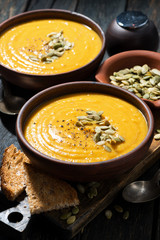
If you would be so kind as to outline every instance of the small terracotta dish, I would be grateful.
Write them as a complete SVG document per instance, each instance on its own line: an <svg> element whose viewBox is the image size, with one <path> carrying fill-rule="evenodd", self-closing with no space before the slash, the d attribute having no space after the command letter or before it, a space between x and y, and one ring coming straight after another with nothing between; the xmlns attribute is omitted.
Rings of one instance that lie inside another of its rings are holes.
<svg viewBox="0 0 160 240"><path fill-rule="evenodd" d="M105 35L103 31L98 24L97 24L92 20L86 16L78 13L65 10L48 9L44 10L38 10L27 12L20 14L8 19L0 24L0 34L3 34L7 30L17 25L27 22L42 19L58 19L71 21L81 23L82 25L86 25L97 33L103 43L99 52L93 60L81 67L78 67L77 69L60 73L52 74L34 74L26 73L18 71L13 68L12 69L1 63L0 64L0 72L5 79L13 84L25 89L36 91L38 91L54 85L66 82L76 81L80 81L85 79L91 75L95 71L96 71L104 55L105 51Z"/></svg>
<svg viewBox="0 0 160 240"><path fill-rule="evenodd" d="M154 121L152 113L150 109L146 103L136 96L121 88L107 84L95 82L83 81L85 82L78 82L62 84L48 88L42 91L35 95L30 99L27 102L22 108L17 118L16 127L17 137L20 144L24 152L30 159L32 163L43 171L47 172L56 176L60 178L77 182L86 181L110 179L119 178L123 174L138 164L144 157L148 150L151 143L153 139L154 129ZM124 100L132 104L141 111L145 118L148 126L148 129L147 133L142 141L139 145L129 152L125 154L115 158L105 161L97 162L81 163L65 161L60 159L56 159L48 156L35 149L26 139L24 135L24 129L28 116L34 111L41 105L47 101L59 97L74 93L102 93L106 95L110 95Z"/></svg>
<svg viewBox="0 0 160 240"><path fill-rule="evenodd" d="M95 76L96 80L102 83L106 83L110 84L110 77L113 73L126 68L131 68L135 66L135 65L139 65L141 66L145 64L147 64L151 69L155 68L159 70L160 70L160 53L144 50L130 50L132 51L127 51L116 54L110 57L102 63L97 72ZM160 100L153 101L141 98L151 107L159 108L160 106Z"/></svg>

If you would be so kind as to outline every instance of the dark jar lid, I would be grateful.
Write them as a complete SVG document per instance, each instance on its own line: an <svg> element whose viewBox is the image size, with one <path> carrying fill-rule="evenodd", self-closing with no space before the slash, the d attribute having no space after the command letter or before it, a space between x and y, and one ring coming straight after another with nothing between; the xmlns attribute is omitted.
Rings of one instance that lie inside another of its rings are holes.
<svg viewBox="0 0 160 240"><path fill-rule="evenodd" d="M108 52L109 55L113 55L120 52L131 50L145 50L156 51L158 50L159 42L159 37L157 29L153 22L151 20L150 21L146 15L139 11L127 11L123 12L114 19L110 24L106 32L106 48Z"/></svg>
<svg viewBox="0 0 160 240"><path fill-rule="evenodd" d="M119 15L117 16L116 21L118 25L126 29L136 29L142 27L147 24L149 20L147 16L140 11L126 11L124 12L123 12Z"/></svg>

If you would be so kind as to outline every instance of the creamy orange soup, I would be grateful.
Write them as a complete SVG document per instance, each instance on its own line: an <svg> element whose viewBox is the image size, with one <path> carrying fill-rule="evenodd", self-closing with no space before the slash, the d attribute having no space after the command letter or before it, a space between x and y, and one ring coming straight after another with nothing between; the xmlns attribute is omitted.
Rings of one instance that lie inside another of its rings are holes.
<svg viewBox="0 0 160 240"><path fill-rule="evenodd" d="M90 93L81 93L77 94L69 95L55 99L52 101L48 102L40 107L30 116L25 125L24 135L27 141L35 148L45 154L55 158L67 161L84 163L104 161L120 156L130 151L136 147L142 142L146 135L148 130L147 124L145 119L141 112L134 106L127 102L115 97L102 94ZM76 124L78 117L86 115L86 111L89 111L92 110L99 112L103 111L102 116L103 119L107 119L110 123L116 129L116 133L123 137L124 141L117 143L106 142L106 144L112 151L106 151L103 145L99 145L93 140L95 133L95 129L100 122L92 121L92 125L79 126Z"/></svg>
<svg viewBox="0 0 160 240"><path fill-rule="evenodd" d="M85 65L91 61L97 56L100 51L102 46L102 42L100 38L97 33L87 26L81 24L76 22L66 20L56 19L47 19L45 20L37 20L24 23L16 26L10 29L3 33L0 37L0 62L4 65L20 72L31 74L55 74L67 72L81 67ZM46 42L50 40L50 38L46 36L52 32L59 32L63 30L63 35L66 40L74 44L73 48L65 52L62 56L55 60L51 63L47 64L43 62L39 62L31 61L29 57L31 55L36 56L39 52L44 53L44 47Z"/></svg>

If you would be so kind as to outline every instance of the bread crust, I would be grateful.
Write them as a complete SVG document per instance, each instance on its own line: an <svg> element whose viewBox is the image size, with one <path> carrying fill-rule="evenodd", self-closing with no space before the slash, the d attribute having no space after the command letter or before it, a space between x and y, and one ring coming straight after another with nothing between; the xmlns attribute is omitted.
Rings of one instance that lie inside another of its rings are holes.
<svg viewBox="0 0 160 240"><path fill-rule="evenodd" d="M30 164L24 163L25 173L26 188L26 192L28 196L28 200L31 214L35 214L48 211L60 209L67 207L74 206L79 204L79 200L76 191L71 185L64 181L53 177L47 174L41 172L36 169L33 168Z"/></svg>
<svg viewBox="0 0 160 240"><path fill-rule="evenodd" d="M63 208L78 205L79 203L77 192L70 184L62 180L56 178L48 174L41 172L33 167L30 161L24 153L19 150L12 144L12 145L5 149L3 156L1 170L0 168L1 184L1 188L6 197L10 200L13 201L25 190L28 196L28 201L31 214L35 214L39 213Z"/></svg>
<svg viewBox="0 0 160 240"><path fill-rule="evenodd" d="M2 164L0 171L1 179L1 188L5 195L9 200L13 201L24 191L25 187L24 171L23 162L30 162L29 160L24 153L19 150L18 150L13 144L6 148L3 155Z"/></svg>

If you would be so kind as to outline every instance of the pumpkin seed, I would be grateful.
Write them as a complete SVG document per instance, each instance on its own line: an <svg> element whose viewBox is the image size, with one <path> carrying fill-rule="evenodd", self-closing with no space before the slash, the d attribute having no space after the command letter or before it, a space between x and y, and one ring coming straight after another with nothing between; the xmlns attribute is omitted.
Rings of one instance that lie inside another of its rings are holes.
<svg viewBox="0 0 160 240"><path fill-rule="evenodd" d="M97 196L98 192L97 193L97 189L94 185L93 187L91 187L89 191L90 191L90 192L93 196L93 197Z"/></svg>
<svg viewBox="0 0 160 240"><path fill-rule="evenodd" d="M88 198L93 199L94 195L90 192L88 192L87 196L88 194Z"/></svg>
<svg viewBox="0 0 160 240"><path fill-rule="evenodd" d="M143 65L141 70L142 74L144 74L148 72L149 68L147 64L145 64Z"/></svg>
<svg viewBox="0 0 160 240"><path fill-rule="evenodd" d="M155 101L159 99L160 99L160 71L157 69L150 69L150 67L146 64L142 65L144 66L135 66L132 68L126 70L126 69L121 70L117 72L114 72L110 77L111 84L113 84L121 87L137 95L138 97Z"/></svg>
<svg viewBox="0 0 160 240"><path fill-rule="evenodd" d="M154 135L154 139L156 140L160 140L160 133L158 133Z"/></svg>
<svg viewBox="0 0 160 240"><path fill-rule="evenodd" d="M98 127L102 130L106 130L110 127L108 126L100 126Z"/></svg>
<svg viewBox="0 0 160 240"><path fill-rule="evenodd" d="M109 152L111 152L112 151L110 147L106 145L104 145L104 149Z"/></svg>
<svg viewBox="0 0 160 240"><path fill-rule="evenodd" d="M79 210L80 209L76 206L72 208L72 214L76 215L77 213L78 215Z"/></svg>
<svg viewBox="0 0 160 240"><path fill-rule="evenodd" d="M103 111L99 111L97 114L100 116L105 112Z"/></svg>
<svg viewBox="0 0 160 240"><path fill-rule="evenodd" d="M91 115L97 114L96 113L96 111L86 111L86 114Z"/></svg>
<svg viewBox="0 0 160 240"><path fill-rule="evenodd" d="M160 76L160 71L157 69L152 69L150 72L155 75L156 75Z"/></svg>
<svg viewBox="0 0 160 240"><path fill-rule="evenodd" d="M77 216L74 215L70 216L67 220L67 224L69 225L74 223L76 219L76 217Z"/></svg>
<svg viewBox="0 0 160 240"><path fill-rule="evenodd" d="M105 141L100 141L96 143L98 144L96 145L103 145L107 142Z"/></svg>
<svg viewBox="0 0 160 240"><path fill-rule="evenodd" d="M105 215L107 219L111 219L113 214L112 215L112 211L108 209L105 211Z"/></svg>
<svg viewBox="0 0 160 240"><path fill-rule="evenodd" d="M123 143L125 140L121 135L118 135L118 136Z"/></svg>
<svg viewBox="0 0 160 240"><path fill-rule="evenodd" d="M83 125L92 125L93 123L91 121L87 120L83 120L81 121Z"/></svg>
<svg viewBox="0 0 160 240"><path fill-rule="evenodd" d="M126 220L129 218L129 211L125 211L123 215L123 219Z"/></svg>
<svg viewBox="0 0 160 240"><path fill-rule="evenodd" d="M115 132L116 131L112 129L109 129L105 130L105 133L108 134L114 134Z"/></svg>
<svg viewBox="0 0 160 240"><path fill-rule="evenodd" d="M40 61L37 57L33 55L29 55L29 59L35 62L40 62Z"/></svg>
<svg viewBox="0 0 160 240"><path fill-rule="evenodd" d="M114 208L117 212L122 213L123 212L123 208L119 205L115 205Z"/></svg>
<svg viewBox="0 0 160 240"><path fill-rule="evenodd" d="M78 120L82 120L87 119L87 116L78 116L77 118Z"/></svg>
<svg viewBox="0 0 160 240"><path fill-rule="evenodd" d="M83 194L85 193L85 187L81 184L77 184L77 186L76 186L78 191Z"/></svg>
<svg viewBox="0 0 160 240"><path fill-rule="evenodd" d="M61 220L65 220L69 218L72 214L72 212L68 211L70 212L66 212L62 213L62 215L60 217Z"/></svg>
<svg viewBox="0 0 160 240"><path fill-rule="evenodd" d="M100 134L101 136L100 132L99 132L95 134L93 138L93 139L96 143L100 141Z"/></svg>
<svg viewBox="0 0 160 240"><path fill-rule="evenodd" d="M82 122L78 121L77 121L75 125L75 126L80 127L84 126Z"/></svg>

